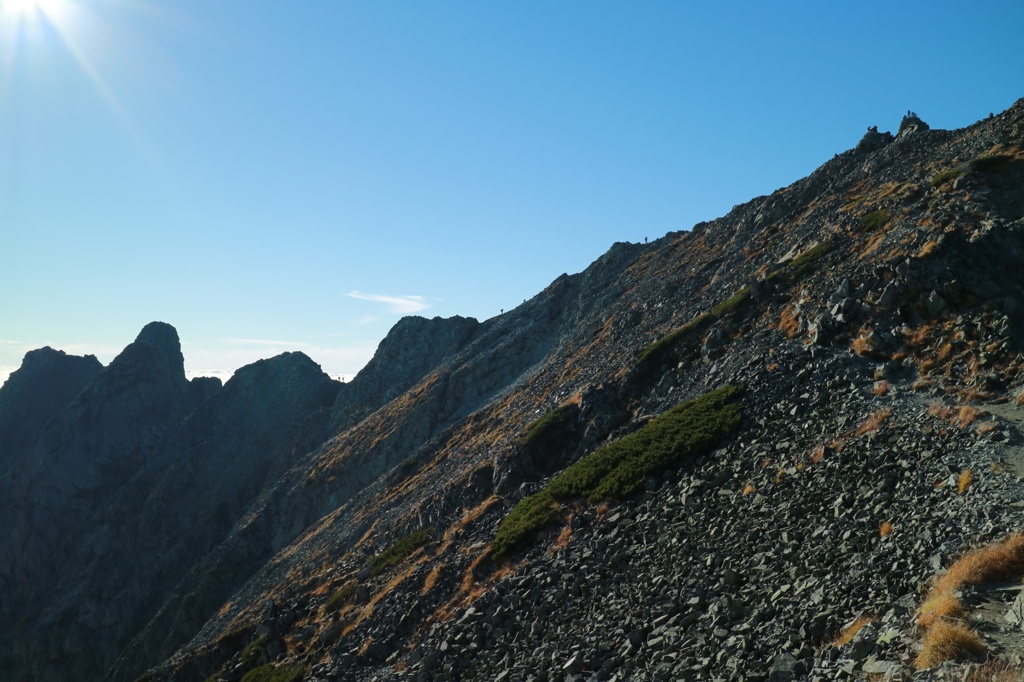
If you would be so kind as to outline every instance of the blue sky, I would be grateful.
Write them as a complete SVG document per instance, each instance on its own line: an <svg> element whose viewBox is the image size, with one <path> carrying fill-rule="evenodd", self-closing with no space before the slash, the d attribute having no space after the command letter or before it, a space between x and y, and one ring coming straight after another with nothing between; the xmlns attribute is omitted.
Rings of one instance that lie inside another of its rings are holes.
<svg viewBox="0 0 1024 682"><path fill-rule="evenodd" d="M411 2L324 0L0 0L0 380L19 365L26 350L48 345L108 362L151 320L167 321L179 329L188 372L226 375L243 364L285 351L303 350L334 376L356 373L402 314L490 317L531 297L563 272L579 272L617 241L641 241L723 215L734 205L785 186L856 143L869 125L893 131L908 108L937 128L959 128L1024 97L1024 3L616 2Z"/></svg>

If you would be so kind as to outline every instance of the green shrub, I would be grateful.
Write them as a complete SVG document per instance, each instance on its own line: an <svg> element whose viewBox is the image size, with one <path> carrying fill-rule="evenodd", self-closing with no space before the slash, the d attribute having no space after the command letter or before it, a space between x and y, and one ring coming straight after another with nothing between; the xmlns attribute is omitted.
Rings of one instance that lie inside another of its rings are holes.
<svg viewBox="0 0 1024 682"><path fill-rule="evenodd" d="M749 300L750 296L750 287L744 286L729 298L719 304L711 310L711 314L716 317L720 317L733 312L739 308Z"/></svg>
<svg viewBox="0 0 1024 682"><path fill-rule="evenodd" d="M238 650L241 646L253 633L253 625L245 625L233 629L225 633L218 638L217 643L226 649L232 651Z"/></svg>
<svg viewBox="0 0 1024 682"><path fill-rule="evenodd" d="M743 389L735 386L726 386L674 407L639 430L603 447L572 465L549 484L548 489L555 500L587 496L591 501L628 497L640 489L647 477L710 451L727 435L739 428L741 417L741 406L732 402Z"/></svg>
<svg viewBox="0 0 1024 682"><path fill-rule="evenodd" d="M547 443L560 442L565 438L566 432L572 431L579 412L578 406L574 403L568 403L552 410L531 424L519 441L520 446L527 448L543 447Z"/></svg>
<svg viewBox="0 0 1024 682"><path fill-rule="evenodd" d="M305 668L299 667L287 666L275 667L271 664L266 664L252 670L245 674L242 678L241 682L297 682L303 678L306 673Z"/></svg>
<svg viewBox="0 0 1024 682"><path fill-rule="evenodd" d="M977 157L970 162L970 166L973 171L984 173L988 173L997 171L1014 159L1012 156L996 154Z"/></svg>
<svg viewBox="0 0 1024 682"><path fill-rule="evenodd" d="M941 172L932 177L930 183L931 187L935 188L965 175L966 171L963 167L956 167Z"/></svg>
<svg viewBox="0 0 1024 682"><path fill-rule="evenodd" d="M883 209L878 209L861 216L860 221L862 228L867 231L875 231L885 226L890 221L892 217L890 213Z"/></svg>
<svg viewBox="0 0 1024 682"><path fill-rule="evenodd" d="M786 268L791 276L798 277L811 270L814 264L830 252L833 247L831 240L827 240L807 249L795 257L786 264Z"/></svg>
<svg viewBox="0 0 1024 682"><path fill-rule="evenodd" d="M519 502L500 524L492 548L496 557L501 557L531 540L537 532L556 519L555 501L584 497L591 501L625 498L639 491L648 477L711 451L728 435L739 429L741 422L741 406L735 402L743 389L737 386L726 386L676 406L637 431L603 447L578 461L553 479L544 490Z"/></svg>
<svg viewBox="0 0 1024 682"><path fill-rule="evenodd" d="M636 361L638 365L651 366L660 365L678 341L690 334L701 330L716 319L713 315L705 312L698 315L686 324L645 347L638 355Z"/></svg>
<svg viewBox="0 0 1024 682"><path fill-rule="evenodd" d="M540 530L555 520L554 500L546 489L536 494L525 498L518 503L501 522L491 546L495 558L500 558L527 543Z"/></svg>
<svg viewBox="0 0 1024 682"><path fill-rule="evenodd" d="M267 642L267 637L260 637L248 645L243 651L241 655L241 661L245 664L251 664L262 655L264 649Z"/></svg>
<svg viewBox="0 0 1024 682"><path fill-rule="evenodd" d="M330 595L325 604L325 611L328 613L338 610L355 594L359 586L358 582L354 580L347 583Z"/></svg>
<svg viewBox="0 0 1024 682"><path fill-rule="evenodd" d="M429 542L431 538L431 530L423 528L404 537L373 558L367 566L370 570L372 576L376 576L401 562L415 551Z"/></svg>

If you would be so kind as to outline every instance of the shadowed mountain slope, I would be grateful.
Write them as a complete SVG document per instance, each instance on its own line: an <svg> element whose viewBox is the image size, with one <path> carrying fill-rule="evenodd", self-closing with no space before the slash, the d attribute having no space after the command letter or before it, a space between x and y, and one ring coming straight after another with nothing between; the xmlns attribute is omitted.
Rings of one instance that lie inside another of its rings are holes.
<svg viewBox="0 0 1024 682"><path fill-rule="evenodd" d="M905 118L895 135L870 129L861 142L792 185L736 207L726 216L645 244L616 244L582 273L562 276L524 305L491 320L405 318L391 331L366 369L347 385L335 384L299 353L257 363L199 402L180 374L180 351L164 325L149 329L66 407L55 391L46 425L4 479L3 526L16 529L0 547L0 579L8 623L0 666L27 679L87 678L204 680L537 679L763 679L908 677L930 634L915 618L926 583L971 547L1005 536L1024 523L1024 460L1017 408L1024 334L1024 100L1000 115L957 131L932 130L917 116ZM979 629L982 647L1011 666L1024 649L1020 631L985 616L1014 606L980 579L959 588L960 609L946 620ZM950 675L980 659L974 645L951 649Z"/></svg>

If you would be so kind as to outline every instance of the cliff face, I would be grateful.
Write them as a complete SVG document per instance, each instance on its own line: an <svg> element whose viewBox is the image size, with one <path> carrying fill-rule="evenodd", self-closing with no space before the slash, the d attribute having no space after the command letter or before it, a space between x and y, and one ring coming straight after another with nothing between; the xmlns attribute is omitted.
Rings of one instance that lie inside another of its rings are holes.
<svg viewBox="0 0 1024 682"><path fill-rule="evenodd" d="M47 347L27 353L20 369L12 374L0 389L0 471L0 475L16 463L14 459L18 453L23 453L39 436L46 424L57 415L83 390L102 369L102 365L94 356L76 357Z"/></svg>
<svg viewBox="0 0 1024 682"><path fill-rule="evenodd" d="M3 456L0 561L0 668L27 679L116 679L237 680L262 665L308 680L419 679L775 679L908 674L921 641L915 615L923 585L967 548L1021 527L1024 468L1017 401L1024 330L1024 100L1003 114L958 131L932 130L915 115L894 135L871 130L862 142L791 186L736 207L729 215L647 244L617 244L581 274L565 275L513 311L487 321L404 318L381 344L372 362L348 385L332 382L306 356L291 353L241 369L224 387L185 382L176 333L155 322L106 369L81 360L79 379L34 379L44 355L31 357L0 393L0 443L10 443ZM984 631L985 647L1009 660L1024 641L994 626ZM876 620L848 643L829 645L847 622L867 613ZM978 583L979 620L1005 607ZM688 401L727 385L728 405ZM31 420L16 418L22 396L36 396Z"/></svg>

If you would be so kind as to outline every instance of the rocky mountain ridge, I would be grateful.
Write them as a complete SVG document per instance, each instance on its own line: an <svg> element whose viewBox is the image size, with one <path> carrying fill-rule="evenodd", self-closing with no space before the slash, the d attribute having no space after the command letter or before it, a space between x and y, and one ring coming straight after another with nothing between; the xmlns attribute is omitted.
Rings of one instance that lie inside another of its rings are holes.
<svg viewBox="0 0 1024 682"><path fill-rule="evenodd" d="M0 527L12 529L0 545L0 667L14 679L339 680L400 679L828 679L956 676L981 655L964 648L938 667L913 668L927 631L915 622L926 583L967 549L1020 529L1024 490L1017 401L1024 315L1024 106L1024 102L959 131L931 130L918 116L905 117L896 136L870 129L862 142L790 186L737 207L727 216L645 244L617 244L583 273L562 277L517 309L487 321L406 318L391 331L366 369L346 386L332 381L302 354L289 354L242 369L226 384L185 381L176 332L155 322L106 369L86 359L46 376L34 355L0 390ZM557 479L612 453L608 445L640 438L674 407L722 386L741 386L742 424L705 451L674 445L674 459L640 471L640 491L624 497L546 497ZM1019 667L1024 638L1019 626L984 615L1011 611L1006 595L980 584L961 588L962 620L977 629L990 655ZM539 524L500 557L492 545L508 514L530 500L544 499ZM840 645L843 628L860 616L866 623ZM33 395L32 421L15 416Z"/></svg>

